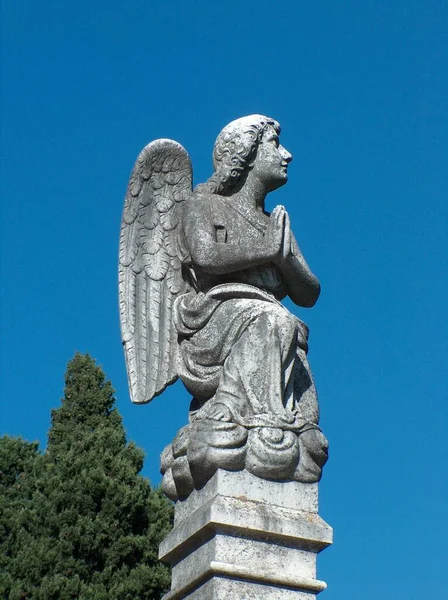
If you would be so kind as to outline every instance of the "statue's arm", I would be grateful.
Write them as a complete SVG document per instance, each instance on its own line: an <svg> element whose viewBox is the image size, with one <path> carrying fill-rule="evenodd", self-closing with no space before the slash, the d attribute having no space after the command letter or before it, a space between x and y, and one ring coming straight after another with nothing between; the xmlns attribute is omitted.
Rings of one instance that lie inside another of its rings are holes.
<svg viewBox="0 0 448 600"><path fill-rule="evenodd" d="M284 277L288 295L296 305L306 307L312 307L316 302L320 294L320 286L319 282L310 269L290 229L289 218L285 212L285 233L283 243L283 251L277 263Z"/></svg>
<svg viewBox="0 0 448 600"><path fill-rule="evenodd" d="M283 224L280 218L274 218L268 234L257 244L252 243L235 245L228 243L220 243L216 241L216 234L207 199L201 199L191 202L183 219L185 236L193 262L207 272L215 274L224 274L239 271L254 266L265 264L276 260L281 249L283 234Z"/></svg>

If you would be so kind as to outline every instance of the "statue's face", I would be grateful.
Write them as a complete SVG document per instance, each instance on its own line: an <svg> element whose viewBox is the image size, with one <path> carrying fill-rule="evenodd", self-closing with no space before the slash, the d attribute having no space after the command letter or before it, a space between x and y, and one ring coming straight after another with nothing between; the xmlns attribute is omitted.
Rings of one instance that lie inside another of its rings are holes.
<svg viewBox="0 0 448 600"><path fill-rule="evenodd" d="M258 147L256 157L252 169L252 173L258 180L262 182L268 192L274 190L283 185L287 182L287 168L293 157L280 143L278 135L273 127L268 127L264 133Z"/></svg>

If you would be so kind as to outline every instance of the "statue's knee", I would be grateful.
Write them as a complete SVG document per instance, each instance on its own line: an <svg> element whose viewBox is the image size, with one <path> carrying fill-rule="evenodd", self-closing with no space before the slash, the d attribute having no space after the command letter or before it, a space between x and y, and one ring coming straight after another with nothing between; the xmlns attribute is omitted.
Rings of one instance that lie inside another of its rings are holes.
<svg viewBox="0 0 448 600"><path fill-rule="evenodd" d="M296 318L281 307L275 305L260 316L258 321L260 322L262 328L268 333L274 333L277 337L290 336L296 336L297 332L298 323Z"/></svg>

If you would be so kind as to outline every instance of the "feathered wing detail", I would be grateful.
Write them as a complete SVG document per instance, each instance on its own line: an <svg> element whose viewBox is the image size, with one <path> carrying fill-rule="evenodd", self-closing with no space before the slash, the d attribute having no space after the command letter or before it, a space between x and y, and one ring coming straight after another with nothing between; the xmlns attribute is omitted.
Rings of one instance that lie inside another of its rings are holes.
<svg viewBox="0 0 448 600"><path fill-rule="evenodd" d="M172 318L172 309L175 298L188 289L188 285L183 279L178 244L178 229L180 225L183 204L192 193L192 170L191 161L185 149L175 141L160 138L146 146L138 157L131 175L127 190L121 226L119 260L119 296L121 329L126 361L131 398L134 403L149 402L177 379L177 337Z"/></svg>

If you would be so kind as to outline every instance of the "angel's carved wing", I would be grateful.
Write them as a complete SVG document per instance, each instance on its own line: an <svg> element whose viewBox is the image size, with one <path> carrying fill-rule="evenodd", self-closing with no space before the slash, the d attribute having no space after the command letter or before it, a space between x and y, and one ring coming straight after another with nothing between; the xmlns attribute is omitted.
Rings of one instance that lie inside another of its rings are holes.
<svg viewBox="0 0 448 600"><path fill-rule="evenodd" d="M119 257L119 296L121 329L132 401L136 403L149 402L177 379L176 363L177 355L177 337L172 318L172 306L176 296L187 290L187 283L183 280L178 244L178 229L182 213L182 203L190 196L192 189L192 168L189 156L183 147L175 141L160 138L146 146L138 157L131 175L126 195L121 227Z"/></svg>

